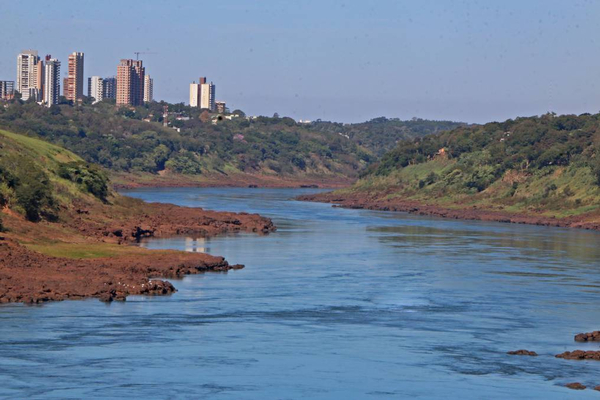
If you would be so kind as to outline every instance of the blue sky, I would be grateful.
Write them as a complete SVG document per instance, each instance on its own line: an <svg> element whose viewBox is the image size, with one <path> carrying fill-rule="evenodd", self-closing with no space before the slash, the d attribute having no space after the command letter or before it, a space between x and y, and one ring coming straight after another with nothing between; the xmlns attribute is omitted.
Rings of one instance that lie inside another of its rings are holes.
<svg viewBox="0 0 600 400"><path fill-rule="evenodd" d="M255 115L271 115L275 112L297 118L354 122L381 116L407 118L417 117L475 122L485 122L554 111L558 113L600 112L600 2L576 0L483 0L341 1L327 0L285 1L200 1L126 0L28 1L0 0L0 80L16 80L16 56L21 49L32 48L59 58L65 64L70 51L85 52L85 75L115 76L118 59L135 57L133 51L155 52L140 56L155 82L155 98L174 102L188 102L189 83L205 75L217 85L217 99Z"/></svg>

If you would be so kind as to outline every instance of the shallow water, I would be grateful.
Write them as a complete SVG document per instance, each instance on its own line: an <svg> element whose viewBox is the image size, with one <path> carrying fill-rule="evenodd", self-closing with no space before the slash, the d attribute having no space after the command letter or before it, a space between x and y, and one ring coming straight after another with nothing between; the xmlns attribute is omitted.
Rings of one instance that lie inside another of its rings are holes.
<svg viewBox="0 0 600 400"><path fill-rule="evenodd" d="M268 236L242 234L208 239L177 238L146 241L143 246L206 251L246 265L244 270L192 276L173 282L179 291L168 297L130 297L127 302L107 305L94 300L54 303L41 306L7 305L0 308L0 398L51 398L114 397L247 399L346 398L584 398L600 396L594 391L575 392L561 386L575 380L590 386L600 385L600 362L555 360L554 354L575 348L600 349L600 345L574 343L574 333L600 329L600 233L587 231L494 223L448 220L393 213L333 208L329 205L292 201L294 196L316 190L258 189L153 189L126 192L141 199L221 210L257 212L272 218L280 230ZM523 348L537 351L540 357L507 356L506 351Z"/></svg>

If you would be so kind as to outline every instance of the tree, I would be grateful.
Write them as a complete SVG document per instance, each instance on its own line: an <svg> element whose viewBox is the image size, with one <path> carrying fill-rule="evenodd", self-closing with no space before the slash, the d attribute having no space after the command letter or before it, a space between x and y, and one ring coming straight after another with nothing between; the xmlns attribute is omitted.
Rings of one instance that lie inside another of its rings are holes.
<svg viewBox="0 0 600 400"><path fill-rule="evenodd" d="M206 110L204 110L200 115L200 120L204 123L206 123L210 121L210 113Z"/></svg>

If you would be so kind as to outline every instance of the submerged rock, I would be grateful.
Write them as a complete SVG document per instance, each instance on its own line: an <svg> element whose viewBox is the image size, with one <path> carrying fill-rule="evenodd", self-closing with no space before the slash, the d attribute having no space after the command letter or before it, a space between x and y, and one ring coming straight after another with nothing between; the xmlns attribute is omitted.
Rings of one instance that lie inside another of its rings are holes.
<svg viewBox="0 0 600 400"><path fill-rule="evenodd" d="M586 386L578 382L572 382L574 383L569 383L565 385L567 388L575 390L582 390L586 389Z"/></svg>
<svg viewBox="0 0 600 400"><path fill-rule="evenodd" d="M530 351L523 349L519 349L521 350L511 351L507 352L507 354L512 355L517 355L534 356L538 356L538 354L534 351Z"/></svg>

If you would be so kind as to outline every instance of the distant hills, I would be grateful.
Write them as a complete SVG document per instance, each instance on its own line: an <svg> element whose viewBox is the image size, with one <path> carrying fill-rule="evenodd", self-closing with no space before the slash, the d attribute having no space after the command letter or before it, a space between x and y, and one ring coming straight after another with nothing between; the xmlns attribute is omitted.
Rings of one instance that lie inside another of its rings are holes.
<svg viewBox="0 0 600 400"><path fill-rule="evenodd" d="M236 177L236 183L244 182L244 176L308 180L327 177L331 183L336 180L351 182L382 154L396 146L399 140L423 136L459 126L459 123L415 119L408 121L380 118L359 124L342 124L320 121L308 124L295 122L292 118L272 118L266 117L246 118L238 109L231 115L219 116L179 104L169 106L169 127L163 126L163 108L167 103L150 103L143 107L118 109L109 102L74 106L65 104L47 109L36 104L15 101L0 108L0 127L43 139L71 150L86 161L101 165L122 179L136 179L150 183L156 178L167 175L191 177L195 179Z"/></svg>
<svg viewBox="0 0 600 400"><path fill-rule="evenodd" d="M341 202L353 200L353 204L371 208L418 210L421 205L438 206L434 214L445 215L441 210L470 210L474 212L471 216L476 217L477 211L495 211L501 214L496 219L510 219L514 216L539 216L545 224L553 223L548 218L573 221L566 225L582 225L600 227L600 114L564 115L547 114L539 117L520 118L482 125L464 126L448 131L401 142L363 172L360 180L351 188L337 191L326 199ZM449 213L458 216L465 213Z"/></svg>

